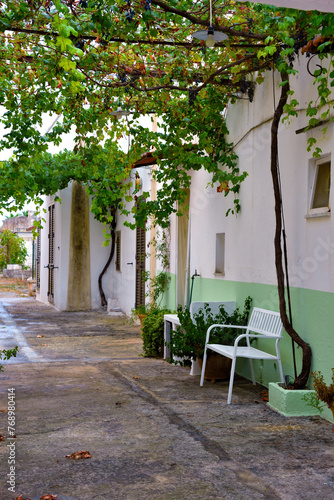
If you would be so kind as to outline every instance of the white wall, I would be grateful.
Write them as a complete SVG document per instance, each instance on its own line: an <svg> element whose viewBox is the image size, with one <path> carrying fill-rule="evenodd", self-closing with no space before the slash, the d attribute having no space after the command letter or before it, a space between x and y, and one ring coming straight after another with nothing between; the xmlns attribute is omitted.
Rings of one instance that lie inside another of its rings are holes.
<svg viewBox="0 0 334 500"><path fill-rule="evenodd" d="M214 278L215 252L215 233L225 232L226 238L225 275L222 279L257 283L276 284L273 243L275 227L273 190L270 169L270 126L274 110L273 93L273 74L268 72L266 81L256 88L253 104L243 99L229 108L228 116L229 140L236 145L235 150L239 157L240 171L246 171L250 174L242 184L240 194L241 214L225 216L226 210L231 207L233 198L231 193L225 198L223 193L217 193L216 188L205 188L210 179L209 175L203 171L193 173L191 191L191 274L196 266L203 278ZM279 125L279 156L288 247L291 285L325 291L334 291L333 277L334 273L334 222L332 217L305 219L310 201L310 177L309 172L312 167L312 153L307 152L307 137L311 134L321 140L321 127L305 134L295 134L296 130L306 127L308 120L305 113L306 103L311 99L315 100L315 90L312 84L313 80L303 67L299 75L291 81L291 85L299 102L300 116L288 125ZM331 154L334 147L334 137L333 124L329 124L325 139L319 143L324 155ZM280 94L278 75L275 74L276 105ZM331 206L333 203L334 187L332 175L331 196Z"/></svg>
<svg viewBox="0 0 334 500"><path fill-rule="evenodd" d="M61 198L61 202L55 202L55 223L54 256L54 264L56 268L54 271L54 304L57 309L62 310L66 309L68 280L69 258L69 243L71 212L71 199L72 185L67 186L69 187L56 194ZM42 208L47 211L45 214L42 210L42 216L46 222L42 222L43 226L41 233L41 250L40 273L41 277L40 284L40 292L37 296L37 299L45 303L49 303L47 294L48 288L48 269L44 267L48 264L49 239L48 238L48 206L53 203L54 197L47 197Z"/></svg>
<svg viewBox="0 0 334 500"><path fill-rule="evenodd" d="M118 214L117 219L117 225L116 230L121 232L121 271L116 271L115 266L115 258L113 261L107 274L104 279L106 290L106 297L113 299L117 299L122 310L128 315L131 313L131 309L135 307L135 288L136 266L136 231L124 226L125 220L134 222L130 215L126 219L124 215ZM142 167L137 169L132 170L130 179L134 185L135 173L137 171L142 180L142 190L136 194L139 198L143 191L150 191L151 173L151 167ZM147 258L145 265L147 270L149 270L149 258ZM146 245L149 241L149 231L147 231L146 238ZM134 203L129 203L126 208L130 210ZM146 249L149 253L149 248Z"/></svg>

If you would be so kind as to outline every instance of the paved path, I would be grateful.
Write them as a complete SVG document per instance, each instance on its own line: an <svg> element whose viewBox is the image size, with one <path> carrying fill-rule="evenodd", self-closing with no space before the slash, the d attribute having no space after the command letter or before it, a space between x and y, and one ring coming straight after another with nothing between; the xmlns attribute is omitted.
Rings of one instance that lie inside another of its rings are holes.
<svg viewBox="0 0 334 500"><path fill-rule="evenodd" d="M11 315L7 311L4 305L6 300L0 298L0 349L9 349L19 345L19 352L16 357L2 362L3 365L27 362L36 362L47 361L33 349L29 346L23 333L17 326ZM10 303L18 301L22 303L22 299L13 299L8 301Z"/></svg>
<svg viewBox="0 0 334 500"><path fill-rule="evenodd" d="M334 498L334 436L331 424L319 418L285 418L270 410L260 397L261 387L237 378L232 405L226 406L227 381L199 387L199 377L189 377L189 370L171 365L161 360L141 357L141 340L138 328L127 324L122 319L109 317L102 311L74 313L59 312L32 299L8 299L1 304L0 344L12 348L11 341L20 343L20 354L4 367L0 380L0 432L6 439L0 443L0 500L12 500L18 495L35 500L46 494L58 495L58 500L171 500L175 499L274 500L322 500ZM15 390L16 412L15 426L17 438L10 438L8 431L7 396L9 387ZM15 441L15 493L8 492L9 454L12 441ZM64 457L81 450L90 452L91 459L73 460Z"/></svg>

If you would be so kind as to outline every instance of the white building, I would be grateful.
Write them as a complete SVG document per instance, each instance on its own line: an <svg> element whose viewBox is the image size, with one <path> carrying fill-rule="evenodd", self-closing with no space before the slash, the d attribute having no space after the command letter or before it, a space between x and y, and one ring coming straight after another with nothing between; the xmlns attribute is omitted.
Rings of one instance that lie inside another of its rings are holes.
<svg viewBox="0 0 334 500"><path fill-rule="evenodd" d="M246 296L252 296L254 306L278 310L277 285L274 252L274 234L275 230L274 199L270 167L270 129L275 107L280 97L279 75L268 73L265 83L256 87L254 101L241 100L229 108L227 119L230 132L229 141L234 142L241 172L246 170L249 175L241 186L240 195L241 210L239 215L224 215L233 202L232 193L226 197L215 188L206 187L211 178L205 171L193 172L189 198L190 204L189 217L171 217L169 236L171 286L163 302L172 309L189 302L191 276L196 272L201 275L195 278L192 299L200 301L221 301L234 300L242 308ZM306 108L310 100L316 101L316 89L302 59L300 71L290 82L299 103L298 116L288 124L281 124L279 131L279 158L287 241L292 304L292 317L294 328L311 347L313 355L312 370L320 370L328 376L333 365L334 339L333 332L334 314L334 223L330 209L333 203L333 182L331 174L331 157L334 146L334 131L332 123L328 123L325 135L321 126L302 133L308 123ZM71 228L76 227L71 210L72 186L61 193L62 204L54 204L50 198L46 202L50 225L54 216L54 249L49 250L50 240L46 231L42 232L41 247L39 300L53 302L58 309L99 308L100 302L97 279L108 257L109 249L102 246L103 228L88 211L88 201L81 213L82 230L76 235ZM117 226L117 262L113 261L103 280L105 293L108 298L115 299L126 314L144 298L143 285L138 278L143 261L152 275L160 269L154 258L139 258L147 253L147 243L153 237L154 229L132 231L123 225L123 219L120 215ZM266 385L270 381L278 380L277 366L259 361L256 366L256 380ZM291 339L286 335L281 345L284 374L293 375ZM137 169L145 191L150 190L153 198L156 191L155 181L151 177L151 166ZM321 158L315 160L307 149L308 136L314 136L322 150ZM82 262L76 260L74 250L77 238L81 246ZM240 373L249 376L247 365L240 362L238 368ZM50 250L55 270L48 269ZM301 350L297 349L298 370L301 364Z"/></svg>

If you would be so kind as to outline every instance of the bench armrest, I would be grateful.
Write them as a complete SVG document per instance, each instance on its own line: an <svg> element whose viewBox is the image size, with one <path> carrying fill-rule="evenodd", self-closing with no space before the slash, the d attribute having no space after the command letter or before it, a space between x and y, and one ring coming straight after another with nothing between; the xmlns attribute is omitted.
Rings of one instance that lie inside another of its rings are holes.
<svg viewBox="0 0 334 500"><path fill-rule="evenodd" d="M243 329L247 329L248 327L249 326L231 325L219 324L216 324L212 325L208 328L206 336L206 345L209 341L209 337L210 337L211 330L218 327L221 328L230 328Z"/></svg>

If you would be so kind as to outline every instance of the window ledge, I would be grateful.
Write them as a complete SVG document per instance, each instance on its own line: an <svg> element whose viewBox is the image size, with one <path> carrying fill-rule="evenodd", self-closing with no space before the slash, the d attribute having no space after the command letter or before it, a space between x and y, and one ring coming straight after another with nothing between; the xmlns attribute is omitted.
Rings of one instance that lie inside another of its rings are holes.
<svg viewBox="0 0 334 500"><path fill-rule="evenodd" d="M331 210L327 208L323 208L325 209L320 209L310 210L305 216L306 219L316 218L323 217L330 217L331 215Z"/></svg>
<svg viewBox="0 0 334 500"><path fill-rule="evenodd" d="M225 273L222 273L216 272L215 271L214 276L219 278L220 276L220 278L225 277Z"/></svg>

